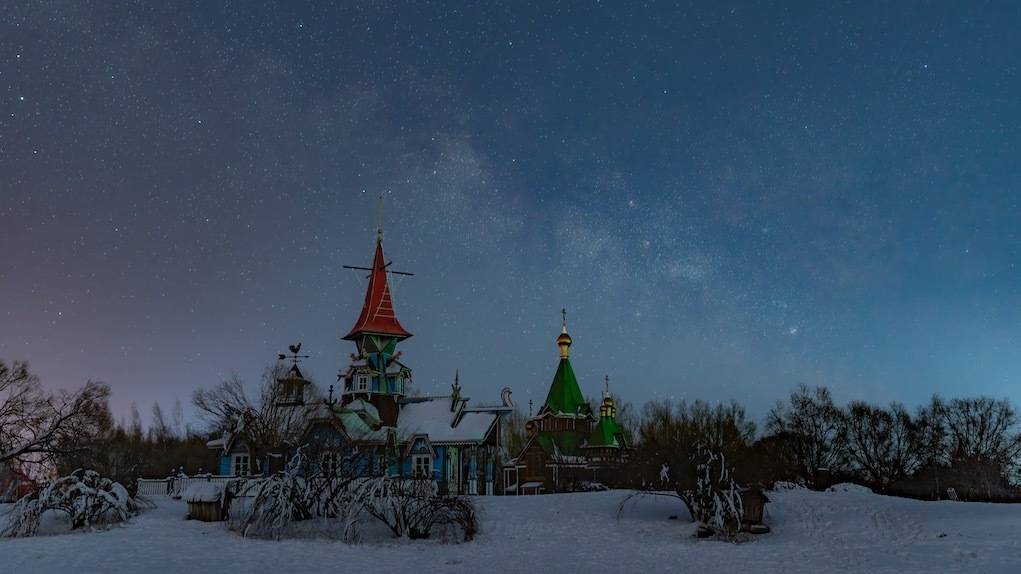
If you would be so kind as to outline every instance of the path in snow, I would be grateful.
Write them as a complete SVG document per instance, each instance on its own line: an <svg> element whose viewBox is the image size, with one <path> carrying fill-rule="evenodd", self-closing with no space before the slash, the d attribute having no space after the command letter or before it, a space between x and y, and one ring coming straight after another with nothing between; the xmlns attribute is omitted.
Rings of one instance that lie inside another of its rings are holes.
<svg viewBox="0 0 1021 574"><path fill-rule="evenodd" d="M222 525L183 520L184 503L163 499L161 506L109 531L0 541L0 572L74 573L185 572L196 574L251 571L328 572L537 572L555 567L558 574L611 571L632 572L922 572L1021 573L1021 544L1016 533L1021 523L1021 505L913 501L857 492L822 493L797 490L771 493L766 518L775 531L739 545L691 538L694 528L679 501L661 497L647 498L629 506L620 521L616 519L616 507L627 493L611 492L520 497L479 498L483 531L474 543L447 544L434 541L345 544L322 540L270 541L243 539L224 530ZM679 515L681 520L668 520L669 515Z"/></svg>

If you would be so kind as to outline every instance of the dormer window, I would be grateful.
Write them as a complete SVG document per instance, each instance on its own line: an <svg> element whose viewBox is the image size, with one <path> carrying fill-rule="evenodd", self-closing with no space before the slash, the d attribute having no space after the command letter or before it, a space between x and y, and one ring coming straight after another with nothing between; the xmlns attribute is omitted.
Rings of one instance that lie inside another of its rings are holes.
<svg viewBox="0 0 1021 574"><path fill-rule="evenodd" d="M354 391L359 392L368 392L370 389L370 380L368 374L357 374L355 377Z"/></svg>

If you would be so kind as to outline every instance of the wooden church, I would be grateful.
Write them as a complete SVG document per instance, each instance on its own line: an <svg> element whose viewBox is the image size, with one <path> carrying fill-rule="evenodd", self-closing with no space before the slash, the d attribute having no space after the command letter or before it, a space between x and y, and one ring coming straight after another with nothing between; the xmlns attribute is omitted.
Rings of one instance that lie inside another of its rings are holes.
<svg viewBox="0 0 1021 574"><path fill-rule="evenodd" d="M384 257L382 231L378 228L372 265L368 268L354 267L370 273L361 313L343 339L354 343L355 352L350 355L350 363L338 374L339 397L335 398L332 385L327 400L312 401L306 396L309 385L297 365L300 347L292 348L294 366L279 381L278 406L297 410L306 422L298 445L253 445L242 428L208 444L221 453L221 475L266 474L273 471L300 445L306 456L314 456L321 468L333 472L429 477L436 480L441 492L460 494L491 494L500 491L501 418L512 410L509 389L504 389L499 399L486 404L473 404L463 393L456 372L449 396L411 396L412 371L403 361L397 345L413 335L398 321L388 277L392 272Z"/></svg>
<svg viewBox="0 0 1021 574"><path fill-rule="evenodd" d="M520 453L504 465L505 494L533 494L582 490L616 482L625 465L630 448L622 429L616 421L616 411L608 386L608 378L604 380L604 389L598 419L583 396L569 358L572 339L567 330L566 311L562 311L563 319L561 332L556 340L559 351L560 361L544 403L536 415L526 422L527 440Z"/></svg>

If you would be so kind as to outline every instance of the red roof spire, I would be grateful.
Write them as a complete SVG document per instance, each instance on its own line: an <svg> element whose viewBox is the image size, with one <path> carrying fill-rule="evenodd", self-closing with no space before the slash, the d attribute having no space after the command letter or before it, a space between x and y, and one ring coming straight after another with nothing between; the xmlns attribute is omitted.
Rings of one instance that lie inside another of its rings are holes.
<svg viewBox="0 0 1021 574"><path fill-rule="evenodd" d="M402 339L410 337L411 333L405 330L397 320L387 276L386 265L384 258L381 233L377 233L377 240L373 263L370 272L369 281L362 310L354 326L343 339L354 340L363 334L371 334L388 335Z"/></svg>

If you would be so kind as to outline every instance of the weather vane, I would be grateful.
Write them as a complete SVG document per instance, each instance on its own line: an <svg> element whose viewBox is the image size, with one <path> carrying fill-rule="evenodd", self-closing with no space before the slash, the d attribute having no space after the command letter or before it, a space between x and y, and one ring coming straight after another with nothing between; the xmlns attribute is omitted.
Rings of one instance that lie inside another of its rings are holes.
<svg viewBox="0 0 1021 574"><path fill-rule="evenodd" d="M300 355L301 343L289 345L290 355L284 354L278 354L278 360L283 360L287 359L291 360L293 366L297 366L301 359L308 358L311 356L307 355Z"/></svg>

